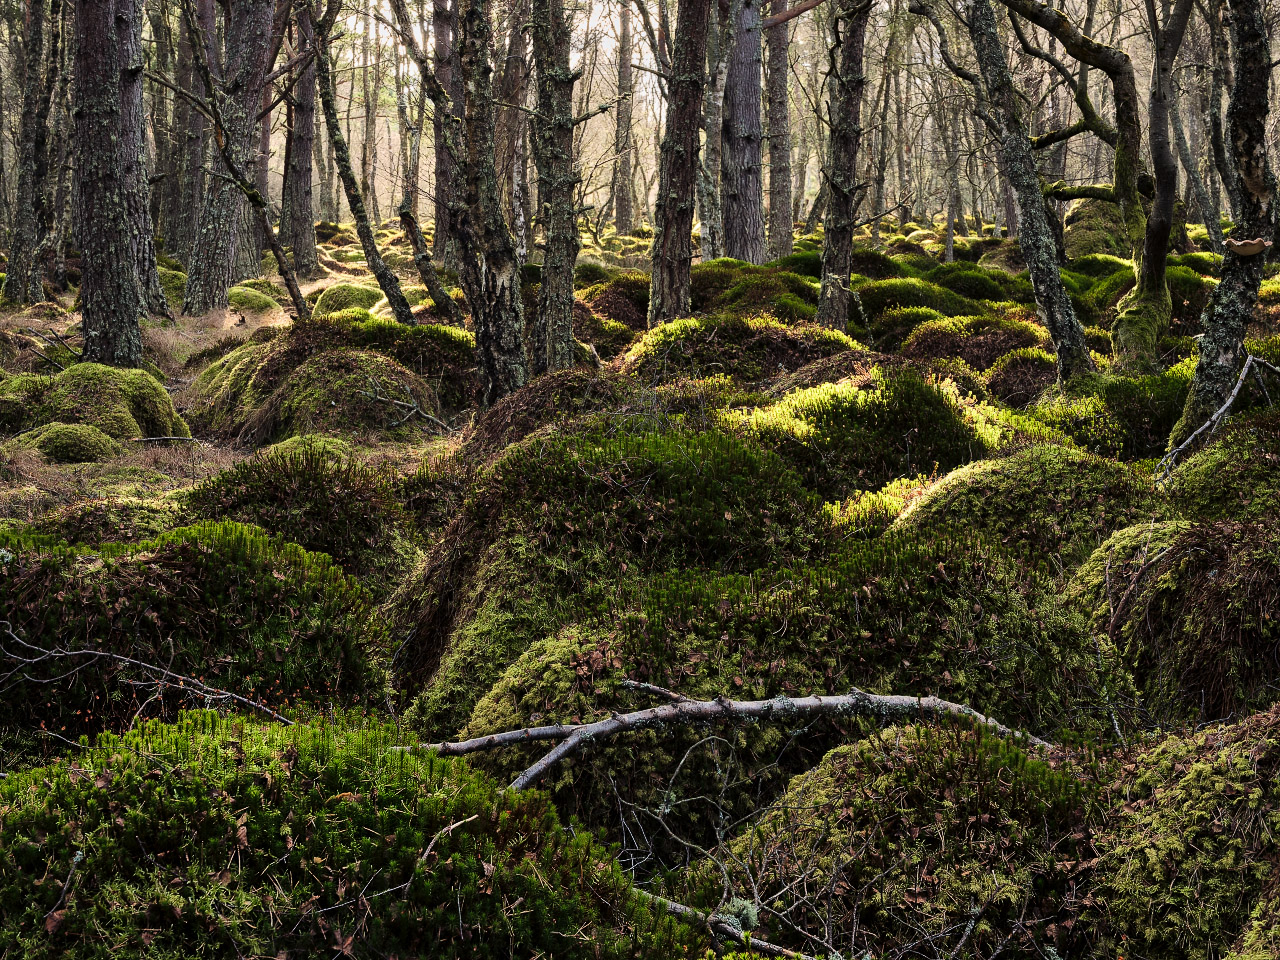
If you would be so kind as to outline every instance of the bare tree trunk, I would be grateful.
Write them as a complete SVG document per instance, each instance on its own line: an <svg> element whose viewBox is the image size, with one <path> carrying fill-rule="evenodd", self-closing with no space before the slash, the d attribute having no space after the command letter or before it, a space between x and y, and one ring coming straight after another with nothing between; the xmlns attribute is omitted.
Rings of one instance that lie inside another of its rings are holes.
<svg viewBox="0 0 1280 960"><path fill-rule="evenodd" d="M858 156L861 140L861 103L865 80L863 61L866 29L871 7L871 0L853 0L844 4L831 20L831 68L828 78L830 93L829 116L829 143L823 179L828 191L822 259L822 279L816 320L819 324L843 331L849 320L851 304L860 306L856 293L850 291L853 225L858 194L861 188L857 172Z"/></svg>
<svg viewBox="0 0 1280 960"><path fill-rule="evenodd" d="M620 235L630 234L635 227L632 195L631 140L633 91L631 59L633 55L632 46L630 0L622 0L619 23L617 92L619 99L616 109L616 123L614 143L615 158L612 182L615 230Z"/></svg>
<svg viewBox="0 0 1280 960"><path fill-rule="evenodd" d="M367 209L371 214L375 225L381 221L376 189L377 102L379 81L379 58L380 44L376 43L373 31L372 8L373 0L365 0L361 46L361 77L364 106L364 122L361 143L361 190Z"/></svg>
<svg viewBox="0 0 1280 960"><path fill-rule="evenodd" d="M710 0L683 0L678 8L665 131L661 147L653 245L651 249L652 269L648 322L650 327L690 312L690 271L692 259L692 229L699 150L699 126L706 76L705 67Z"/></svg>
<svg viewBox="0 0 1280 960"><path fill-rule="evenodd" d="M336 101L335 84L326 30L316 28L315 32L317 79L321 103L338 173L340 177L367 263L398 322L408 324L416 323L398 278L381 257L352 165L349 149L340 127ZM304 17L311 17L304 0L301 10Z"/></svg>
<svg viewBox="0 0 1280 960"><path fill-rule="evenodd" d="M155 234L150 211L150 189L144 130L146 120L143 101L144 71L142 40L142 0L116 0L116 15L121 45L121 71L119 81L121 88L121 177L125 188L136 276L143 304L152 313L170 317L168 303L159 281L154 240Z"/></svg>
<svg viewBox="0 0 1280 960"><path fill-rule="evenodd" d="M761 61L761 0L743 0L736 19L734 47L730 57L725 91L721 180L726 256L753 263L763 263L767 258L763 203Z"/></svg>
<svg viewBox="0 0 1280 960"><path fill-rule="evenodd" d="M793 238L791 157L792 145L789 94L789 25L785 22L769 28L766 37L768 52L767 87L768 91L769 189L769 256L775 260L791 254L793 247ZM772 0L773 15L785 13L789 0Z"/></svg>
<svg viewBox="0 0 1280 960"><path fill-rule="evenodd" d="M1213 201L1187 141L1178 106L1178 99L1176 95L1169 99L1169 118L1179 158L1185 172L1199 211L1207 231L1212 251L1219 254L1223 252L1223 237L1216 205Z"/></svg>
<svg viewBox="0 0 1280 960"><path fill-rule="evenodd" d="M572 367L574 358L573 317L574 296L573 273L580 244L574 192L579 180L574 161L574 130L573 89L578 74L570 68L571 33L562 0L532 0L532 42L537 72L537 112L533 130L533 145L538 174L538 216L544 227L546 242L532 348L532 373L536 375Z"/></svg>
<svg viewBox="0 0 1280 960"><path fill-rule="evenodd" d="M496 103L495 126L495 153L499 187L503 198L503 211L509 225L516 226L516 202L515 191L518 142L522 136L527 117L520 108L526 101L529 77L527 23L530 12L530 0L514 0L510 9L505 54L499 63L495 65L497 75L494 95Z"/></svg>
<svg viewBox="0 0 1280 960"><path fill-rule="evenodd" d="M226 15L236 28L226 32L224 47L221 111L232 155L237 165L246 169L251 161L272 26L273 0L232 0ZM190 258L183 313L195 316L227 305L227 291L234 281L243 216L244 197L237 185L226 177L220 156L212 164L225 176L212 178L203 205L199 229ZM210 65L218 61L210 54ZM211 43L205 45L212 55Z"/></svg>
<svg viewBox="0 0 1280 960"><path fill-rule="evenodd" d="M456 181L455 162L446 145L445 125L448 121L438 108L434 111L433 131L434 141L434 258L446 266L456 261L456 248L451 227L449 198L459 187ZM454 116L460 120L463 101L456 43L458 34L457 0L433 0L433 15L432 24L434 48L435 75L440 85L447 94Z"/></svg>
<svg viewBox="0 0 1280 960"><path fill-rule="evenodd" d="M1270 107L1268 83L1260 82L1255 72L1258 64L1270 62L1269 31L1260 0L1230 0L1234 82L1227 111L1227 141L1234 165L1233 178L1239 193L1236 238L1270 240L1276 229L1275 179L1268 159L1267 128ZM1223 264L1221 282L1213 292L1205 314L1206 334L1202 337L1196 371L1181 419L1172 432L1171 447L1180 444L1224 404L1237 379L1247 326L1251 320L1265 266L1264 252L1243 256L1228 248Z"/></svg>
<svg viewBox="0 0 1280 960"><path fill-rule="evenodd" d="M316 65L313 57L303 65L293 90L292 122L288 134L288 162L286 170L287 193L281 219L286 228L287 243L292 247L294 266L297 276L304 279L314 276L318 269L318 255L316 243L313 185L313 156L315 149L316 111ZM310 17L300 16L298 20L298 52L315 51L314 26Z"/></svg>
<svg viewBox="0 0 1280 960"><path fill-rule="evenodd" d="M707 46L707 70L702 119L705 136L705 154L697 167L697 208L701 225L700 253L703 262L725 256L723 213L720 183L723 137L723 100L730 52L732 48L735 13L740 0L732 0L725 6L726 16L721 16L719 7L714 3L710 6Z"/></svg>
<svg viewBox="0 0 1280 960"><path fill-rule="evenodd" d="M47 0L30 0L24 39L19 47L22 56L17 68L21 73L23 98L17 147L17 186L10 253L4 290L4 301L18 305L38 302L44 299L42 282L43 276L38 260L41 239L39 227L45 201L47 170L46 151L50 92L45 88L44 47L48 6Z"/></svg>
<svg viewBox="0 0 1280 960"><path fill-rule="evenodd" d="M134 368L141 362L142 346L139 319L143 309L136 280L124 182L120 178L121 103L120 80L122 45L117 33L116 8L114 0L76 0L75 156L77 220L93 228L81 230L82 273L81 296L85 360Z"/></svg>

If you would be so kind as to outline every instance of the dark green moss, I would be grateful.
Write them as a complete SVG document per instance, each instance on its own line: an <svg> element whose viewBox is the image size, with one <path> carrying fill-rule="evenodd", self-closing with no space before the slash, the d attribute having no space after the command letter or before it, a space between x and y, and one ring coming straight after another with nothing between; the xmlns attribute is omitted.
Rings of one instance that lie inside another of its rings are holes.
<svg viewBox="0 0 1280 960"><path fill-rule="evenodd" d="M120 455L124 448L101 430L90 424L66 424L55 421L37 428L20 436L19 443L23 446L37 450L51 463L74 464L107 460Z"/></svg>
<svg viewBox="0 0 1280 960"><path fill-rule="evenodd" d="M171 399L161 384L144 370L127 370L91 363L78 363L51 377L28 374L9 377L0 381L0 430L19 432L54 422L91 424L112 439L119 440L141 437L170 436L190 436L187 425L176 412Z"/></svg>

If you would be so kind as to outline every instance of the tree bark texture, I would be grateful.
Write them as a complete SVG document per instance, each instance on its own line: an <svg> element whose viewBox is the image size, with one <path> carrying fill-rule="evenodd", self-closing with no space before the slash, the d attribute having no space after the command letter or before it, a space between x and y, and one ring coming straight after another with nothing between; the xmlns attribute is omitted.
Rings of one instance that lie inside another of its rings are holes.
<svg viewBox="0 0 1280 960"><path fill-rule="evenodd" d="M318 256L316 244L313 179L313 160L316 119L316 67L314 57L303 65L293 90L292 123L289 130L288 161L286 180L288 186L285 208L282 212L282 226L287 220L286 241L292 248L295 271L300 278L309 278L317 274ZM298 16L299 52L315 50L314 26L310 16Z"/></svg>
<svg viewBox="0 0 1280 960"><path fill-rule="evenodd" d="M117 32L116 6L113 0L76 0L75 154L77 219L81 225L82 281L80 291L84 339L83 360L134 368L141 362L142 346L139 318L143 307L136 282L126 197L120 175L120 148L121 117L120 88L121 46Z"/></svg>
<svg viewBox="0 0 1280 960"><path fill-rule="evenodd" d="M768 102L769 182L769 221L768 228L769 256L775 260L791 254L793 248L792 187L791 162L792 143L789 95L789 24L784 22L769 28L766 35L768 55L767 86ZM775 15L787 12L788 0L772 0L771 12Z"/></svg>
<svg viewBox="0 0 1280 960"><path fill-rule="evenodd" d="M17 180L10 253L3 296L7 302L20 305L43 301L42 272L38 259L40 244L40 226L45 198L47 168L46 151L49 108L48 93L45 89L44 54L48 0L31 0L24 38L20 48L22 56L18 69L21 77L23 96L17 147Z"/></svg>
<svg viewBox="0 0 1280 960"><path fill-rule="evenodd" d="M648 327L690 313L690 277L695 188L699 162L699 126L706 75L706 53L710 0L681 0L678 10L669 85L669 102L660 154L657 193L654 210L655 226L651 253L652 267ZM755 93L759 103L759 86Z"/></svg>
<svg viewBox="0 0 1280 960"><path fill-rule="evenodd" d="M623 0L620 11L618 49L618 59L616 123L614 142L614 166L612 184L615 230L620 235L630 234L635 226L632 193L632 172L631 159L632 97L633 91L631 59L633 55L632 44L630 0Z"/></svg>
<svg viewBox="0 0 1280 960"><path fill-rule="evenodd" d="M456 250L452 241L449 198L458 187L455 172L455 161L446 144L445 126L448 121L437 106L433 122L434 146L434 233L433 242L435 259L447 266L456 260ZM433 15L432 24L434 51L434 71L436 79L447 94L454 117L460 119L464 100L458 63L456 42L458 34L457 0L433 0Z"/></svg>
<svg viewBox="0 0 1280 960"><path fill-rule="evenodd" d="M721 175L721 190L726 256L756 264L767 260L767 250L764 217L762 158L761 29L760 0L743 0L737 12L734 47L730 55L725 91Z"/></svg>

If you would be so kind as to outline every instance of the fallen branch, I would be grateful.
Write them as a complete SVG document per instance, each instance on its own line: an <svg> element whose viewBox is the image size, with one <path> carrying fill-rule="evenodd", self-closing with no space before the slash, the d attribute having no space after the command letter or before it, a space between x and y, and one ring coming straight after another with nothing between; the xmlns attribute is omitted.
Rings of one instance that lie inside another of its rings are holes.
<svg viewBox="0 0 1280 960"><path fill-rule="evenodd" d="M402 418L391 425L393 429L402 425L415 416L418 416L437 425L445 432L454 433L455 429L422 409L420 404L413 396L407 385L401 384L407 400L399 400L383 392L381 385L375 377L368 376L372 391L356 391L361 395L367 397L376 402L385 402L407 412Z"/></svg>
<svg viewBox="0 0 1280 960"><path fill-rule="evenodd" d="M24 668L43 663L74 660L85 657L68 674L84 669L95 659L103 659L156 675L160 679L151 679L146 683L162 690L171 688L210 699L231 700L254 711L259 712L284 725L293 725L293 721L273 710L264 704L235 693L208 685L196 678L180 674L163 667L109 651L90 648L75 649L39 647L24 640L17 635L9 621L0 621L0 629L8 639L19 646L21 650L11 650L0 643L0 652L13 666L0 680L7 681ZM31 677L24 672L22 677L32 682L55 682Z"/></svg>
<svg viewBox="0 0 1280 960"><path fill-rule="evenodd" d="M752 952L801 960L815 960L808 955L756 938L743 931L735 920L718 914L708 914L634 887L635 894L665 909L673 915L696 923L704 927L718 940L726 939L750 948Z"/></svg>

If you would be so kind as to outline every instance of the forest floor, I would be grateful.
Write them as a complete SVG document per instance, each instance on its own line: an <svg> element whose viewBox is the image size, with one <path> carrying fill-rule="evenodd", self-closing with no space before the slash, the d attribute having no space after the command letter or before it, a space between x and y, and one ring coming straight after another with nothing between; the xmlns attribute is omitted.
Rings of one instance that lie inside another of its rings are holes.
<svg viewBox="0 0 1280 960"><path fill-rule="evenodd" d="M438 322L396 228L378 234L421 324L395 325L348 226L321 224L324 278L303 286L316 317L290 324L283 287L270 275L236 286L226 312L147 324L143 371L80 364L73 296L0 319L0 649L0 956L100 956L107 947L158 957L400 956L699 957L716 942L745 951L743 931L807 956L1280 957L1280 416L1255 382L1211 441L1172 464L1161 462L1193 373L1200 316L1221 262L1188 242L1168 259L1175 314L1157 358L1137 367L1112 359L1108 326L1133 277L1105 210L1085 205L1068 218L1066 281L1099 370L1063 388L1016 244L974 231L944 264L940 227L907 223L860 241L853 268L866 323L840 333L814 326L821 237L799 236L792 256L760 267L722 259L693 267L693 316L646 331L645 237L583 238L575 326L582 362L479 412L472 333ZM525 743L452 760L417 745L600 720L668 702L663 690L694 700L774 701L779 712L761 719L625 731L554 767L534 791L503 790L552 745ZM960 703L1052 746L963 721L786 713L787 699L854 690ZM1280 361L1280 280L1266 280L1248 349ZM162 275L176 312L185 276L168 260ZM536 302L537 266L525 268L526 304ZM655 895L704 913L673 915Z"/></svg>

